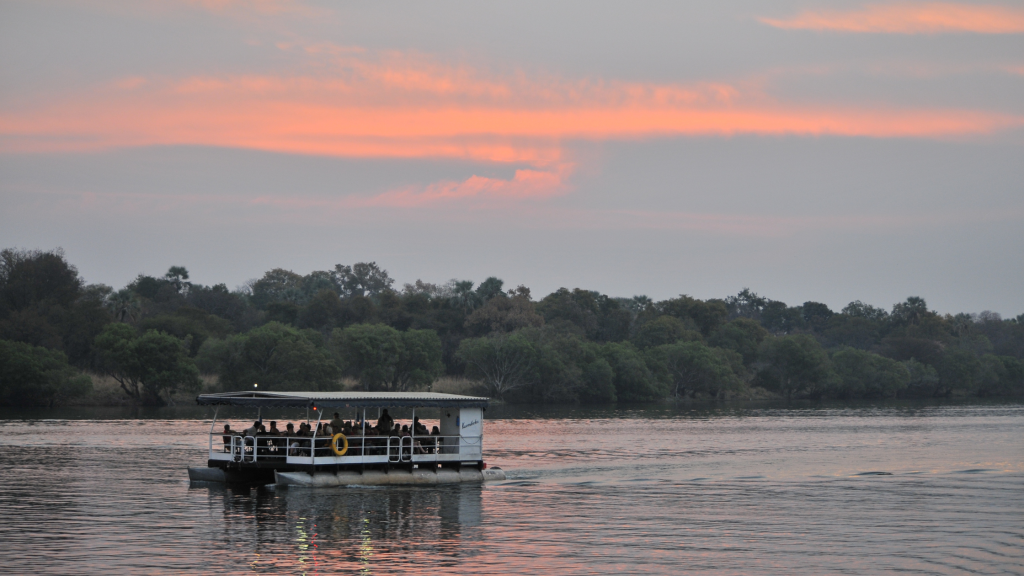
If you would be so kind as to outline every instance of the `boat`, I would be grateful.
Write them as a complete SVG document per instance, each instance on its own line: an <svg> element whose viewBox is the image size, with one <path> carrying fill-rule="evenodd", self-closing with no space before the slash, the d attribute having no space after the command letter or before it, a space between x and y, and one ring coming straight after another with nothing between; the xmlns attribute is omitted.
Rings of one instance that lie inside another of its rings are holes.
<svg viewBox="0 0 1024 576"><path fill-rule="evenodd" d="M215 407L209 435L207 466L188 468L190 481L198 482L275 484L280 487L297 486L332 486L440 484L505 480L505 473L498 467L488 468L483 458L483 415L488 403L488 398L429 392L292 392L246 391L198 395L197 404ZM221 406L255 407L259 423L266 408L305 408L311 433L307 436L240 431L217 431L217 412ZM439 415L438 434L419 434L412 425L410 435L376 434L374 423L390 409L411 410L410 423L416 421L416 410ZM316 434L335 412L350 417L351 435L338 432L328 436Z"/></svg>

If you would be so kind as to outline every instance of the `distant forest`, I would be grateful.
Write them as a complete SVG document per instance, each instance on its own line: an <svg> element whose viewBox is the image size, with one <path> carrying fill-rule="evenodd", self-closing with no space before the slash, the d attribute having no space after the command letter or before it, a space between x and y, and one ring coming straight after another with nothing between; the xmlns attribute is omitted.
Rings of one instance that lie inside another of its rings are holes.
<svg viewBox="0 0 1024 576"><path fill-rule="evenodd" d="M60 251L7 250L0 251L0 405L58 405L89 395L96 375L112 377L130 403L159 406L174 394L216 390L338 390L353 386L367 390L429 390L442 377L462 378L493 398L517 403L585 403L644 402L675 398L718 399L771 397L837 399L1024 395L1024 314L1007 320L994 313L942 315L928 309L924 298L911 297L885 310L855 300L838 312L817 301L791 306L746 290L722 299L701 300L684 295L659 302L641 295L623 299L584 289L561 289L537 299L525 285L509 289L498 277L433 284L420 281L399 287L377 263L358 263L303 275L276 268L236 290L192 283L185 267L173 266L161 277L141 274L124 288L85 283Z"/></svg>

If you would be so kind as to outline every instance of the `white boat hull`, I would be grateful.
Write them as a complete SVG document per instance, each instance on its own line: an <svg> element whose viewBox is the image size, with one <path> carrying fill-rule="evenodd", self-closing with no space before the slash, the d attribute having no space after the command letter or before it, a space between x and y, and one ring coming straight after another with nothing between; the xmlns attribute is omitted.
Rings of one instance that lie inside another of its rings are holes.
<svg viewBox="0 0 1024 576"><path fill-rule="evenodd" d="M493 481L506 479L505 473L499 468L487 469L483 471L471 468L456 470L442 468L435 470L430 469L398 470L383 471L379 470L328 472L319 472L311 474L304 472L275 472L276 485L281 486L306 486L317 487L363 485L426 485Z"/></svg>

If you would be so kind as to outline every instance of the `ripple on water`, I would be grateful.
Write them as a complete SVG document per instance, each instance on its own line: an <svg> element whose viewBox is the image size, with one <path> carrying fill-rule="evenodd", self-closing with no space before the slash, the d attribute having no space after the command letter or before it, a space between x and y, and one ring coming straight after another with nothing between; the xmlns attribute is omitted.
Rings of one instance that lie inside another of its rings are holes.
<svg viewBox="0 0 1024 576"><path fill-rule="evenodd" d="M287 489L188 484L184 468L204 460L204 424L192 421L0 421L0 538L5 548L0 571L13 574L176 573L552 574L778 573L804 575L831 573L1013 573L1024 563L1024 447L1019 440L1024 424L1024 408L992 410L957 407L949 412L827 411L808 418L795 411L737 418L588 419L585 426L557 420L487 421L486 460L507 470L510 480L486 486L382 487ZM581 429L601 442L600 450L576 451ZM77 440L73 448L66 444L69 429ZM884 474L884 481L863 481Z"/></svg>

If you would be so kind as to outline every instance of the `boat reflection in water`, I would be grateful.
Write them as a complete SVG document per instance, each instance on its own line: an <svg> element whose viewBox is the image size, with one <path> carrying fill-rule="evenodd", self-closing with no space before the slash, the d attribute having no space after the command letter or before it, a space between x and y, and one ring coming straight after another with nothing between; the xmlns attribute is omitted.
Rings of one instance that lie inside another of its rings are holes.
<svg viewBox="0 0 1024 576"><path fill-rule="evenodd" d="M457 484L428 487L406 486L302 490L192 483L190 490L208 490L211 510L223 509L222 531L209 533L213 548L247 555L250 569L257 571L319 573L373 573L374 564L393 565L398 557L406 567L421 563L437 568L457 566L481 552L482 496L483 487L479 484Z"/></svg>

